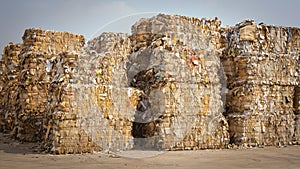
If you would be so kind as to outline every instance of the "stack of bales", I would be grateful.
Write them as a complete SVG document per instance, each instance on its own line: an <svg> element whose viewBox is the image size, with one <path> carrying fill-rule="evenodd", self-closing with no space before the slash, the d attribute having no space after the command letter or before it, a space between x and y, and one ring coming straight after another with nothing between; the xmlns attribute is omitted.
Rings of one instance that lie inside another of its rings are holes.
<svg viewBox="0 0 300 169"><path fill-rule="evenodd" d="M21 50L22 46L21 44L16 44L10 43L4 48L1 61L1 68L0 66L1 71L0 78L1 76L0 83L0 107L1 105L0 114L0 131L7 133L8 132L12 131L14 128L17 103L16 101L17 99L18 77L19 69L19 60L18 56Z"/></svg>
<svg viewBox="0 0 300 169"><path fill-rule="evenodd" d="M65 108L66 103L66 99L60 96L65 94L69 85L60 85L64 82L71 84L72 79L71 75L76 61L78 53L83 52L84 39L82 35L76 35L71 33L63 32L47 31L39 29L27 29L24 34L23 39L23 45L18 45L10 44L5 47L1 61L1 130L7 132L12 132L19 140L26 141L39 141L43 139L50 141L50 135L53 133L56 126L61 126L71 109ZM57 121L52 120L56 117L58 107L63 107L64 115ZM56 140L51 136L52 141ZM62 133L62 129L58 130Z"/></svg>
<svg viewBox="0 0 300 169"><path fill-rule="evenodd" d="M51 60L52 65L52 73L55 75L52 80L50 84L48 92L50 97L49 102L47 108L47 117L44 121L44 125L48 126L46 127L44 147L53 152L57 154L72 153L77 153L99 151L100 147L94 145L91 137L82 127L82 119L80 113L86 110L86 108L76 106L80 103L77 102L78 92L79 91L78 87L80 82L80 78L77 78L78 66L79 62L78 62L83 55L79 53L71 52L66 52L59 55ZM92 105L96 103L91 102ZM91 120L96 120L94 119L88 119Z"/></svg>
<svg viewBox="0 0 300 169"><path fill-rule="evenodd" d="M236 144L249 146L272 145L284 145L291 144L293 140L295 125L293 107L294 88L298 85L298 65L299 58L298 47L294 39L300 35L296 33L297 28L290 28L269 26L262 24L257 24L251 20L247 20L238 24L234 27L226 28L222 35L222 39L225 43L225 48L221 58L225 72L228 78L228 87L230 90L227 96L227 111L231 140L231 142Z"/></svg>
<svg viewBox="0 0 300 169"><path fill-rule="evenodd" d="M104 33L88 42L87 50L83 48L85 41L83 36L64 32L47 31L39 29L26 29L23 38L23 44L10 44L5 47L0 64L0 131L8 132L12 131L18 139L25 141L43 141L43 147L57 154L90 152L103 150L114 151L136 148L164 149L171 150L218 148L226 148L230 138L232 143L243 145L286 145L294 142L299 143L300 133L299 55L300 41L300 30L296 28L275 27L262 24L258 25L252 21L245 21L229 28L220 28L221 22L217 19L202 19L160 14L148 19L142 19L132 26L132 35ZM224 116L223 113L228 117L229 126ZM226 99L227 112L224 111ZM229 90L226 98L227 86Z"/></svg>
<svg viewBox="0 0 300 169"><path fill-rule="evenodd" d="M51 31L47 31L39 29L27 29L23 36L23 45L21 53L19 54L20 62L20 68L18 89L19 99L18 98L19 108L17 115L17 122L18 129L16 134L19 139L26 141L40 141L44 136L45 126L42 120L46 117L48 104L51 98L48 91L53 79L60 75L58 74L54 74L53 67L53 61L54 63L56 58L64 57L63 52L81 52L84 44L84 37L81 35L76 35L71 33L67 33ZM51 103L53 104L60 104L59 103Z"/></svg>
<svg viewBox="0 0 300 169"><path fill-rule="evenodd" d="M93 81L99 86L104 86L104 93L100 93L103 97L101 115L108 120L108 125L99 128L104 135L102 144L104 149L122 149L122 145L130 145L124 148L136 147L141 148L168 149L172 150L183 149L218 148L225 148L229 141L228 125L222 114L223 110L223 103L221 95L222 85L220 81L226 79L223 75L218 56L220 47L219 40L220 20L190 18L181 16L161 14L149 19L143 19L132 26L132 36L119 41L121 35L105 33L89 42L88 52L93 53L95 58L92 64L97 64L94 73L101 75ZM114 41L118 42L103 46L103 41Z"/></svg>
<svg viewBox="0 0 300 169"><path fill-rule="evenodd" d="M125 72L127 55L131 52L131 40L124 34L104 33L88 42L87 53L80 58L78 62L77 75L78 82L75 94L76 95L75 102L77 102L76 106L78 110L77 115L80 120L81 129L87 132L91 137L95 145L101 147L103 151L114 151L131 149L133 146L133 138L131 134L131 128L135 110L134 106L134 102L137 98L137 92L128 87L125 82L127 81Z"/></svg>
<svg viewBox="0 0 300 169"><path fill-rule="evenodd" d="M139 50L129 56L128 77L128 81L131 86L143 91L145 96L139 101L146 105L146 109L137 107L134 124L137 138L154 135L154 146L160 146L159 148L175 150L190 149L224 148L228 143L227 123L223 116L222 84L225 79L218 55L220 51L219 32L221 22L217 18L213 19L204 19L192 18L175 15L165 15L161 14L157 16L149 19L141 20L132 27L132 37L136 37L133 43ZM153 131L143 130L139 133L139 128L147 128L153 121L156 126ZM155 121L145 118L149 114Z"/></svg>

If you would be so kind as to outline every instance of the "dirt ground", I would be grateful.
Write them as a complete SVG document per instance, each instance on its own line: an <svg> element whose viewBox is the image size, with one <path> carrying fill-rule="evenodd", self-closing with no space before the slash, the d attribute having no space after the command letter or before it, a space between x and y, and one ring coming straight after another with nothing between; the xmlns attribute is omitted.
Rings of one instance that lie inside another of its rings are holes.
<svg viewBox="0 0 300 169"><path fill-rule="evenodd" d="M224 169L228 168L232 169L236 168L263 169L269 168L276 169L300 169L300 146L291 146L278 148L272 147L246 149L232 150L210 150L188 151L159 152L151 151L128 151L117 155L97 153L92 154L70 155L61 155L39 154L34 152L35 146L34 144L29 144L13 143L3 138L3 134L0 134L0 169L33 169L38 168L49 169L53 168L58 169L99 169L128 168L132 169L139 168L157 168L161 169L174 168L178 169L195 168L220 168Z"/></svg>

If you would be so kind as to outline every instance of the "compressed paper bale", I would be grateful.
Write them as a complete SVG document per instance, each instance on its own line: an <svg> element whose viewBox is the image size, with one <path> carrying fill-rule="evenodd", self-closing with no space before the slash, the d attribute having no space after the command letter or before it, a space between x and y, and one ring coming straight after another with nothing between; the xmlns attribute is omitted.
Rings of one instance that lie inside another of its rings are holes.
<svg viewBox="0 0 300 169"><path fill-rule="evenodd" d="M26 46L27 50L32 50L36 52L40 52L42 53L44 52L58 54L62 52L70 52L74 51L78 52L83 50L83 46L85 42L85 40L83 36L66 32L46 31L48 30L37 29L31 28L33 29L26 29L22 38L23 40L24 45Z"/></svg>
<svg viewBox="0 0 300 169"><path fill-rule="evenodd" d="M171 40L174 42L178 41L188 45L195 45L201 43L200 41L197 41L197 38L190 39L186 38L194 32L202 30L205 35L210 34L214 37L212 40L213 44L219 44L218 37L218 31L220 27L221 22L217 18L213 19L204 19L183 17L178 15L169 15L159 14L155 19L153 16L152 20L153 24L148 24L148 19L142 19L134 25L132 27L132 35L136 35L148 33L154 34L169 35ZM208 45L202 44L204 45L198 45L202 47L200 48L204 48ZM185 32L186 36L178 33ZM187 26L190 25L198 25L201 27L193 26ZM192 46L187 46L188 48L193 49ZM192 35L197 36L196 33Z"/></svg>
<svg viewBox="0 0 300 169"><path fill-rule="evenodd" d="M258 146L267 145L288 145L292 143L294 132L295 127L294 122L294 115L268 115L264 116L256 115L241 115L231 114L228 116L230 127L229 126L231 138L231 142L240 145Z"/></svg>
<svg viewBox="0 0 300 169"><path fill-rule="evenodd" d="M265 85L261 86L243 85L245 86L236 87L228 92L227 97L227 104L229 109L228 112L233 112L243 114L247 113L248 114L258 114L262 115L275 114L281 115L282 114L293 114L293 100L294 86L271 86Z"/></svg>
<svg viewBox="0 0 300 169"><path fill-rule="evenodd" d="M298 58L298 54L280 55L272 54L256 55L252 55L251 53L248 53L235 57L233 65L233 61L229 58L221 60L225 66L224 70L227 76L228 74L228 84L230 88L244 84L263 85L298 85L298 74L297 72L298 66L297 62Z"/></svg>
<svg viewBox="0 0 300 169"><path fill-rule="evenodd" d="M246 20L239 23L232 27L225 28L221 31L222 35L221 39L224 44L222 45L225 49L222 57L233 57L237 56L242 53L250 52L262 52L266 53L287 54L295 52L299 49L299 45L296 44L299 38L299 28L284 27L267 25L265 24L261 24L257 25L254 21L250 20Z"/></svg>
<svg viewBox="0 0 300 169"><path fill-rule="evenodd" d="M237 74L236 76L236 63L233 58L227 58L225 59L221 59L221 61L225 74L227 78L227 85L225 86L229 87L233 85L231 84L234 84Z"/></svg>
<svg viewBox="0 0 300 169"><path fill-rule="evenodd" d="M239 34L240 32L240 40L244 41L243 40L255 41L257 38L256 39L257 33L257 25L253 24L254 25L248 25L241 28L240 28L239 32L240 30Z"/></svg>
<svg viewBox="0 0 300 169"><path fill-rule="evenodd" d="M89 52L95 52L99 54L105 54L106 52L110 52L113 48L115 43L116 43L124 39L126 36L125 34L119 33L115 34L111 33L102 33L102 34L92 39L87 42L88 46L87 47ZM126 51L121 51L119 52L125 52L126 54ZM130 50L130 48L127 49L128 50ZM126 47L125 49L126 50ZM127 51L128 52L130 51Z"/></svg>
<svg viewBox="0 0 300 169"><path fill-rule="evenodd" d="M69 129L60 131L61 133L65 132L66 135L63 137L59 137L55 144L55 148L51 150L53 153L57 154L84 153L90 153L94 151L99 151L102 149L101 148L91 142L90 142L89 138L86 133L82 130L81 129L80 133L76 133L79 131L78 128L71 128L68 130ZM79 136L79 137L77 136L78 134Z"/></svg>

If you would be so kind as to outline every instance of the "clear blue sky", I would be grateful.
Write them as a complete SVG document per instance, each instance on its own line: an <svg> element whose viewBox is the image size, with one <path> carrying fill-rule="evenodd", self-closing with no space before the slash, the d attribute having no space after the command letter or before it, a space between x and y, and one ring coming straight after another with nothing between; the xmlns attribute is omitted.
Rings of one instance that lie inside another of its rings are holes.
<svg viewBox="0 0 300 169"><path fill-rule="evenodd" d="M190 16L211 18L216 16L222 21L223 25L233 25L245 19L249 18L253 19L257 22L263 22L269 24L279 25L300 27L300 1L296 0L286 0L284 1L270 0L181 0L91 0L0 0L0 21L1 25L0 32L0 45L1 51L6 44L10 42L22 42L21 38L25 29L33 27L41 27L39 28L61 31L68 31L85 35L87 40L93 36L96 32L99 33L102 31L129 31L130 27L139 16L144 17L153 15L157 12ZM125 17L132 15L131 17Z"/></svg>

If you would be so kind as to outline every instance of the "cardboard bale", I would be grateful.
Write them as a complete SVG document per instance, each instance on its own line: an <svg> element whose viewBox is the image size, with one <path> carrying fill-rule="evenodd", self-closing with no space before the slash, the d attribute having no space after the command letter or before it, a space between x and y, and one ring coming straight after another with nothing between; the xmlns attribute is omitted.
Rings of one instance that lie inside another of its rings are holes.
<svg viewBox="0 0 300 169"><path fill-rule="evenodd" d="M246 113L250 115L265 115L272 114L283 115L294 114L293 104L294 86L288 86L272 85L274 86L266 85L244 85L242 86L233 88L228 92L227 99L227 106L228 108L227 113L229 114L233 112L235 113L244 114Z"/></svg>
<svg viewBox="0 0 300 169"><path fill-rule="evenodd" d="M297 71L299 66L298 63L299 58L299 54L294 53L288 54L276 54L272 53L268 54L258 54L244 53L234 58L228 58L223 60L224 68L228 77L228 87L232 88L240 86L244 84L261 85L289 85L294 86L298 85L298 73Z"/></svg>
<svg viewBox="0 0 300 169"><path fill-rule="evenodd" d="M230 130L230 136L231 142L238 145L242 145L247 147L250 146L277 146L290 145L293 143L293 139L295 128L295 123L294 118L295 118L293 114L287 115L278 115L274 114L264 115L259 115L243 114L241 115L232 113L228 117L229 126Z"/></svg>
<svg viewBox="0 0 300 169"><path fill-rule="evenodd" d="M42 53L47 52L45 53L52 54L58 54L64 52L80 52L84 50L84 47L85 39L82 35L65 32L51 31L39 29L32 28L30 29L26 29L22 38L23 39L23 43L26 50L31 51Z"/></svg>
<svg viewBox="0 0 300 169"><path fill-rule="evenodd" d="M112 52L113 49L117 43L123 41L128 36L127 34L119 33L115 33L103 32L105 33L101 33L100 35L93 38L87 42L87 52L90 54L105 55L103 54L108 53ZM125 48L122 49L124 50L131 50L131 48L127 47L127 49ZM129 51L122 51L126 53L131 52Z"/></svg>
<svg viewBox="0 0 300 169"><path fill-rule="evenodd" d="M226 48L223 52L223 57L235 57L241 54L246 53L260 54L265 53L288 54L292 53L297 52L300 46L298 41L299 37L299 28L287 27L267 25L262 23L257 25L253 20L246 20L239 23L235 26L223 28L221 37L222 41L228 44L225 44Z"/></svg>

